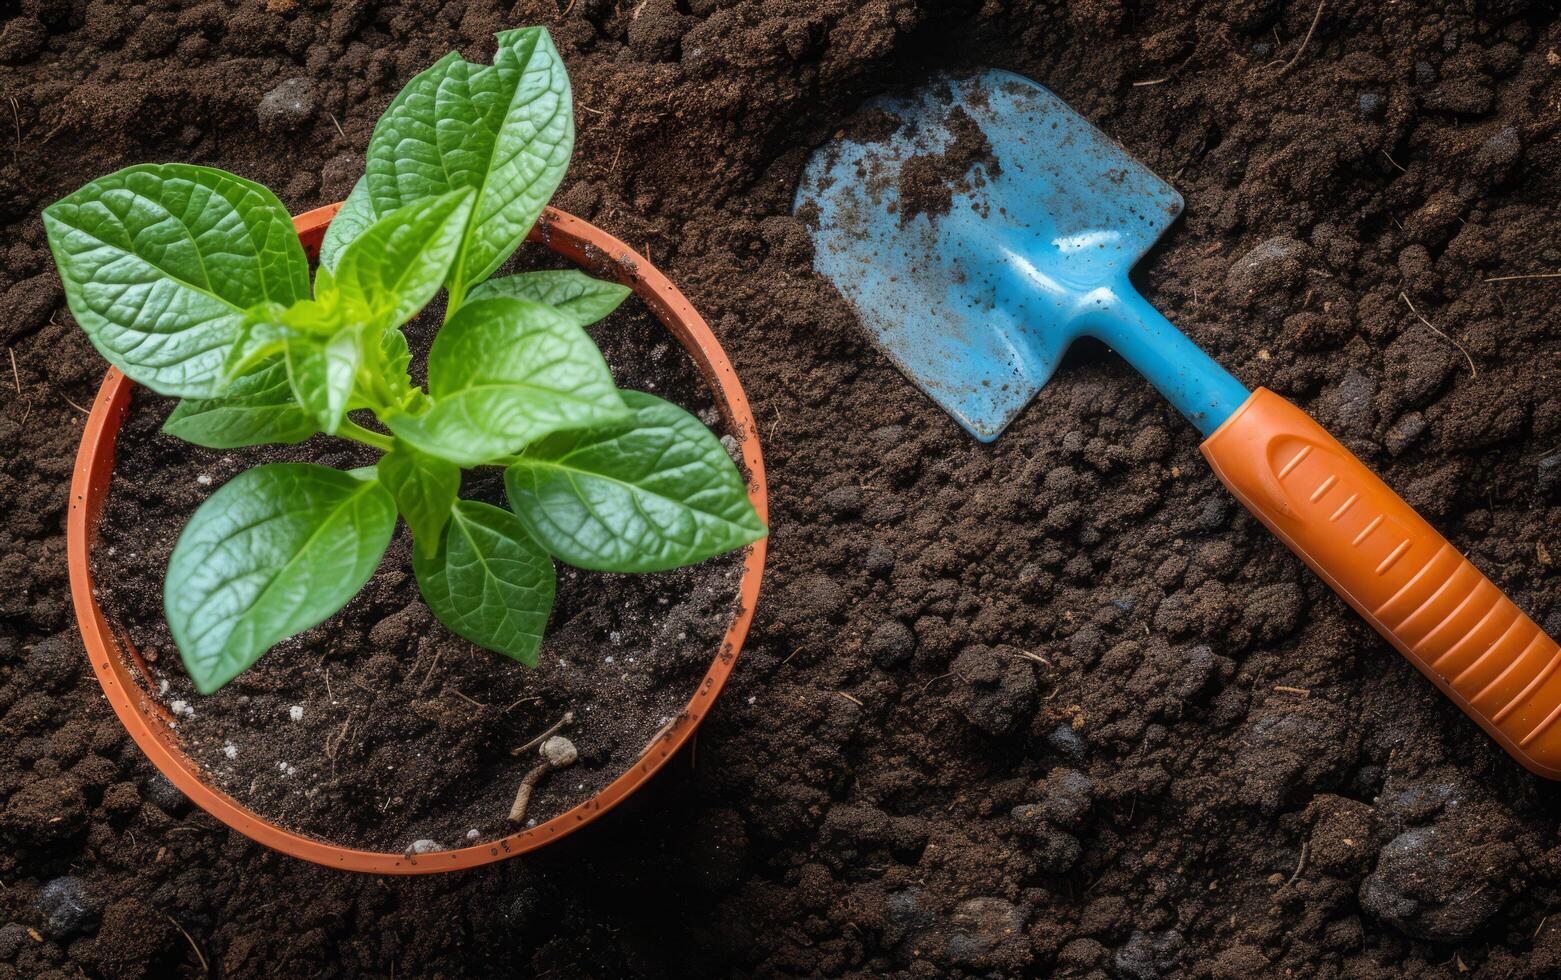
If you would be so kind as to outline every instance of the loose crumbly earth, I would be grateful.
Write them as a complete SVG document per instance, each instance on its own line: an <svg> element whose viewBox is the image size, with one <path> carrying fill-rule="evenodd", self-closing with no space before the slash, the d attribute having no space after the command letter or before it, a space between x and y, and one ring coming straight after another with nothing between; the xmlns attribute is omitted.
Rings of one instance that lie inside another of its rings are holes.
<svg viewBox="0 0 1561 980"><path fill-rule="evenodd" d="M260 463L306 461L346 468L372 464L376 454L351 443L320 437L302 444L228 451L202 450L158 431L175 400L138 392L120 438L113 486L93 554L96 591L105 615L144 657L159 700L176 719L182 744L220 789L285 826L341 844L401 852L417 840L451 848L493 839L517 829L506 820L519 783L539 761L538 753L511 754L569 712L575 719L563 732L579 749L579 762L539 783L525 817L536 824L584 801L633 765L659 731L683 709L716 655L737 606L742 553L722 556L689 569L654 575L599 575L559 566L555 608L535 671L485 651L437 626L411 575L411 541L404 524L373 578L339 616L276 648L218 694L201 697L182 668L162 613L162 575L183 525L200 502L238 473ZM621 387L654 391L721 427L713 401L691 360L637 298L591 329ZM442 316L440 303L405 328L420 373ZM462 496L507 506L498 472L467 473ZM546 256L539 245L520 254Z"/></svg>
<svg viewBox="0 0 1561 980"><path fill-rule="evenodd" d="M1103 347L1082 345L998 443L975 445L867 344L838 295L812 275L807 234L788 208L806 154L854 121L863 100L945 69L1003 66L1044 82L1180 189L1188 212L1139 270L1145 295L1240 377L1298 400L1374 466L1554 634L1561 631L1561 339L1555 279L1506 279L1561 270L1561 30L1549 9L1507 1L1432 4L975 0L615 0L146 5L21 0L0 33L0 217L0 340L16 355L15 390L0 406L4 476L0 810L0 971L28 977L202 976L196 946L218 975L575 976L1551 976L1561 969L1561 792L1518 768L1229 498L1198 457L1196 434ZM609 819L535 855L465 875L406 881L343 876L270 854L169 796L109 714L83 661L67 596L63 530L72 453L102 366L65 315L36 212L91 177L135 160L196 159L269 182L295 210L342 198L357 175L372 122L408 76L453 46L485 59L497 28L548 23L576 81L579 151L558 202L644 249L687 291L730 352L761 420L772 481L772 557L754 632L720 704L689 751Z"/></svg>

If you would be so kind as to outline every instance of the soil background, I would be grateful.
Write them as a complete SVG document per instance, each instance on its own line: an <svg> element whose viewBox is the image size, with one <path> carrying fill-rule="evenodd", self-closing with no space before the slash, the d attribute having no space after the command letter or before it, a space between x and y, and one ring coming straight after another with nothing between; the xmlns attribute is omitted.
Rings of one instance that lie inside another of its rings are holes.
<svg viewBox="0 0 1561 980"><path fill-rule="evenodd" d="M1195 432L1100 346L1082 345L998 443L976 445L866 344L838 295L812 275L806 232L788 210L807 152L848 125L864 99L949 68L1004 66L1044 82L1180 189L1188 211L1139 270L1145 295L1241 378L1298 400L1375 467L1553 634L1561 633L1561 282L1517 277L1561 269L1561 30L1549 5L1247 0L1172 3L870 0L305 3L7 2L0 37L0 338L17 364L0 407L0 736L0 976L205 976L257 976L1554 976L1561 968L1561 791L1518 768L1230 499L1200 460ZM344 197L375 118L408 77L452 47L485 60L496 29L548 24L575 80L580 149L557 203L640 247L689 294L731 354L762 423L771 484L771 560L752 638L698 744L611 817L536 855L465 875L402 881L345 876L270 854L186 805L151 773L103 703L82 656L67 596L64 525L71 457L103 367L65 313L37 211L88 179L135 161L180 159L219 165L269 183L295 211Z"/></svg>

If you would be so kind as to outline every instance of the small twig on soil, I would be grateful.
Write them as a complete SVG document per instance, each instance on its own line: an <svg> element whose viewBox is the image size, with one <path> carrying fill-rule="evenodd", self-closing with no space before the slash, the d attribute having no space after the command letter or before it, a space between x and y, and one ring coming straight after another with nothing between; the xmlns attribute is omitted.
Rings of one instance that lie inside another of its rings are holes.
<svg viewBox="0 0 1561 980"><path fill-rule="evenodd" d="M1031 651L1019 651L1015 656L1048 666L1053 666L1050 661L1042 656Z"/></svg>
<svg viewBox="0 0 1561 980"><path fill-rule="evenodd" d="M1391 164L1402 172L1407 173L1407 169L1401 165L1397 163L1387 151L1383 150L1382 152L1384 156Z"/></svg>
<svg viewBox="0 0 1561 980"><path fill-rule="evenodd" d="M199 961L203 973L208 976L212 975L210 965L203 952L191 935L174 917L165 913L167 918L186 939Z"/></svg>
<svg viewBox="0 0 1561 980"><path fill-rule="evenodd" d="M566 18L575 5L576 0L569 0L569 2L561 12L559 16L561 20Z"/></svg>
<svg viewBox="0 0 1561 980"><path fill-rule="evenodd" d="M1471 378L1478 378L1478 373L1474 361L1463 345L1431 324L1415 307L1408 297L1406 293L1401 291L1400 296L1413 314L1434 333L1453 344L1464 355L1471 370Z"/></svg>
<svg viewBox="0 0 1561 980"><path fill-rule="evenodd" d="M427 687L431 680L432 674L436 668L442 655L442 650L435 650L437 651L423 681L416 690L420 693Z"/></svg>
<svg viewBox="0 0 1561 980"><path fill-rule="evenodd" d="M605 115L604 111L586 105L577 101L575 104L579 106L583 110L598 115Z"/></svg>
<svg viewBox="0 0 1561 980"><path fill-rule="evenodd" d="M13 151L13 160L18 159L22 140L22 134L19 116L19 107L16 99L13 95L9 100L13 114L13 120L15 128L15 147Z"/></svg>
<svg viewBox="0 0 1561 980"><path fill-rule="evenodd" d="M1483 279L1482 282L1489 283L1524 280L1533 280L1554 279L1561 278L1561 272L1554 272L1552 273L1526 274L1508 275Z"/></svg>
<svg viewBox="0 0 1561 980"><path fill-rule="evenodd" d="M541 697L531 696L529 697L522 697L504 708L501 713L506 714L522 703L530 701L540 701Z"/></svg>
<svg viewBox="0 0 1561 980"><path fill-rule="evenodd" d="M1314 32L1319 22L1327 0L1319 0L1318 6L1311 23L1301 45L1291 59L1279 69L1277 74L1282 76L1293 66L1305 51Z"/></svg>
<svg viewBox="0 0 1561 980"><path fill-rule="evenodd" d="M835 691L836 694L860 707L865 707L865 703L853 696L843 691Z"/></svg>
<svg viewBox="0 0 1561 980"><path fill-rule="evenodd" d="M1309 843L1303 842L1301 848L1298 864L1290 879L1286 883L1287 886L1294 883L1301 874L1304 869L1307 859L1309 851Z"/></svg>
<svg viewBox="0 0 1561 980"><path fill-rule="evenodd" d="M14 352L14 348L8 348L8 352L13 373L13 382L18 395L22 395L22 388L20 382L16 356Z"/></svg>
<svg viewBox="0 0 1561 980"><path fill-rule="evenodd" d="M1281 685L1277 685L1272 689L1276 691L1293 694L1303 697L1309 697L1311 692L1310 689Z"/></svg>
<svg viewBox="0 0 1561 980"><path fill-rule="evenodd" d="M572 710L566 710L560 719L542 733L518 748L512 750L512 756L519 756L527 753L541 745L547 739L555 735L565 726L572 723L574 719L574 714Z"/></svg>
<svg viewBox="0 0 1561 980"><path fill-rule="evenodd" d="M481 710L487 710L487 705L479 702L452 686L449 690L456 695L474 706Z"/></svg>
<svg viewBox="0 0 1561 980"><path fill-rule="evenodd" d="M921 693L926 694L928 688L947 677L951 677L959 671L949 671L949 674L940 674L925 684L921 685Z"/></svg>
<svg viewBox="0 0 1561 980"><path fill-rule="evenodd" d="M1171 76L1166 76L1160 78L1149 80L1135 82L1131 83L1131 87L1147 87L1161 84L1169 80Z"/></svg>
<svg viewBox="0 0 1561 980"><path fill-rule="evenodd" d="M340 137L345 140L346 138L345 134L339 122L333 113L328 112L328 116L332 122Z"/></svg>
<svg viewBox="0 0 1561 980"><path fill-rule="evenodd" d="M523 823L533 790L542 777L554 768L563 768L573 764L578 759L578 753L572 742L561 736L552 736L542 743L541 752L544 760L527 773L521 782L508 818L511 823Z"/></svg>
<svg viewBox="0 0 1561 980"><path fill-rule="evenodd" d="M90 415L90 411L75 402L67 396L66 397L62 392L61 397L65 402L78 411L84 414Z"/></svg>

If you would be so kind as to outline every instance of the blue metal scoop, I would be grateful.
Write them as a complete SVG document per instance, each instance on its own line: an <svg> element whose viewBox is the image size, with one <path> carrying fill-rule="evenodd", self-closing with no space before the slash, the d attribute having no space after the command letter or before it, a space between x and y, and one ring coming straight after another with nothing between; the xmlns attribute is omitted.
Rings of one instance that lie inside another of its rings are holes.
<svg viewBox="0 0 1561 980"><path fill-rule="evenodd" d="M840 140L819 149L807 163L794 207L810 226L817 270L834 282L892 361L975 437L994 440L1051 376L1071 342L1093 335L1120 353L1207 436L1248 398L1250 392L1138 296L1127 273L1182 211L1181 196L1045 88L1013 73L995 70L965 78L940 80L910 99L881 99L869 104L898 119L898 131L877 141ZM953 178L945 212L913 212L903 183L959 151L955 141L970 139L972 121L986 141L977 163Z"/></svg>

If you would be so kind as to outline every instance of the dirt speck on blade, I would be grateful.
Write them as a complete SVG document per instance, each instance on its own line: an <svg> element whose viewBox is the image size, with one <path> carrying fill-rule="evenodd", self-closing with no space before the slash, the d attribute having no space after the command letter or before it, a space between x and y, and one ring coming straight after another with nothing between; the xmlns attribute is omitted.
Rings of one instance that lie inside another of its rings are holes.
<svg viewBox="0 0 1561 980"><path fill-rule="evenodd" d="M1264 385L1308 408L1551 631L1561 633L1561 338L1553 281L1500 279L1561 269L1558 22L1543 4L1340 4L1307 2L781 0L333 5L52 5L27 1L6 16L0 106L0 345L0 447L0 729L0 975L203 977L178 920L221 976L1004 977L1456 977L1552 977L1561 967L1561 789L1525 773L1233 501L1200 459L1197 434L1103 346L1082 342L998 441L978 446L875 351L838 295L814 276L807 227L789 213L802 165L875 95L910 93L937 73L1004 67L1043 83L1183 194L1187 211L1135 273L1148 299L1249 386ZM140 160L195 160L267 182L295 212L343 198L358 177L372 124L405 80L451 49L485 60L495 29L547 22L576 87L577 152L557 203L643 251L684 290L726 348L753 404L771 480L771 557L751 639L697 741L635 796L589 828L527 857L463 876L394 881L346 875L274 856L187 807L154 778L101 697L76 640L63 555L73 452L104 367L66 314L36 212L92 177ZM296 75L311 79L314 113L255 124L265 94ZM48 925L78 884L86 912Z"/></svg>
<svg viewBox="0 0 1561 980"><path fill-rule="evenodd" d="M898 219L903 226L918 215L925 215L931 220L948 213L956 195L967 192L979 183L1001 174L1001 163L995 156L982 129L961 106L952 106L942 122L949 134L949 142L940 152L913 155L905 160L900 171L898 183Z"/></svg>

